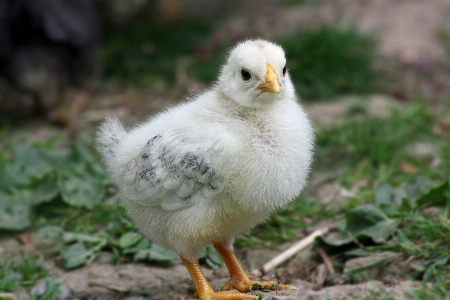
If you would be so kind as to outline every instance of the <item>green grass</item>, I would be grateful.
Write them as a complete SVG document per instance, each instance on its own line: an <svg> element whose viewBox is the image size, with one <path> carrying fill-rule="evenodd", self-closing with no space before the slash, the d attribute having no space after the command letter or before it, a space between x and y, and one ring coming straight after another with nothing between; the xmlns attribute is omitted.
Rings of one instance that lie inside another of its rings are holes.
<svg viewBox="0 0 450 300"><path fill-rule="evenodd" d="M339 225L340 236L330 238L321 237L316 240L316 245L334 256L345 256L349 257L374 255L379 252L386 251L399 252L404 258L415 259L420 262L413 265L414 272L410 274L394 274L407 279L419 280L425 283L419 288L406 291L416 299L428 299L431 295L437 299L444 299L450 292L450 247L448 242L450 238L450 178L448 177L438 182L434 182L422 176L413 181L395 188L386 189L385 186L380 186L374 203L369 205L360 205L346 211L346 216ZM344 275L344 279L348 282L352 282L354 276L365 270L373 268L380 268L389 262L383 258L378 261L354 270L350 273ZM402 196L397 198L397 194Z"/></svg>
<svg viewBox="0 0 450 300"><path fill-rule="evenodd" d="M315 169L325 171L331 169L338 169L346 171L339 179L344 185L349 187L353 185L359 180L363 178L370 182L384 182L399 183L409 179L413 175L402 171L401 166L406 163L421 169L426 169L427 174L435 178L442 178L450 169L445 159L448 146L441 138L433 134L433 118L424 105L414 105L405 109L393 111L388 118L370 118L365 115L350 117L349 121L342 124L325 129L319 129L317 133L317 145ZM429 161L419 159L413 155L409 149L414 142L425 142L436 146L442 163L439 167L431 166Z"/></svg>
<svg viewBox="0 0 450 300"><path fill-rule="evenodd" d="M357 94L372 92L381 86L382 74L375 70L374 63L378 57L375 51L375 43L369 36L365 36L359 33L354 29L341 29L329 26L323 26L316 29L308 29L295 36L288 36L280 38L276 41L285 49L288 63L288 68L298 94L304 99L330 99L343 94L359 93Z"/></svg>
<svg viewBox="0 0 450 300"><path fill-rule="evenodd" d="M20 261L13 260L12 258L6 260L0 263L0 293L14 292L18 287L31 288L37 284L39 280L44 279L46 287L44 291L40 294L31 294L30 299L35 300L57 299L55 298L59 293L60 283L54 280L54 278L50 275L48 270L43 265L43 261L42 257L35 255L26 255L20 252Z"/></svg>
<svg viewBox="0 0 450 300"><path fill-rule="evenodd" d="M211 41L211 20L189 20L172 23L156 23L149 18L138 20L126 26L111 29L101 49L101 53L106 73L105 81L119 80L121 84L143 86L157 80L162 80L170 85L175 81L175 68L180 59L187 59L190 63L187 69L189 75L206 83L210 83L216 79L227 53L235 42L226 37L215 44ZM307 29L293 36L284 36L274 39L286 50L289 70L297 91L303 99L330 99L343 94L372 92L381 86L383 76L373 68L377 58L373 38L358 33L355 29L341 29L329 26L323 26L316 29Z"/></svg>
<svg viewBox="0 0 450 300"><path fill-rule="evenodd" d="M416 105L400 111L394 111L389 118L364 118L347 121L340 125L317 131L317 147L316 168L324 171L328 169L340 169L343 173L337 180L349 189L362 179L368 183L359 189L356 195L335 209L335 215L344 212L347 216L340 228L344 232L351 232L352 240L362 238L355 246L371 253L388 250L402 253L408 257L419 259L420 263L411 278L432 284L407 292L416 299L428 299L432 294L438 299L444 299L450 292L449 278L450 264L450 252L448 248L450 237L450 223L449 219L450 201L450 164L448 159L449 144L447 140L433 133L434 117L428 113L426 107ZM408 149L414 142L427 142L434 146L433 159L416 157ZM332 245L333 253L351 240L340 239L334 242L326 241L320 245ZM401 168L404 163L414 166L417 170L412 173L406 172ZM438 165L431 165L430 160L438 161ZM348 251L348 246L339 250L344 252ZM361 223L366 217L369 223ZM358 211L364 212L359 216Z"/></svg>
<svg viewBox="0 0 450 300"><path fill-rule="evenodd" d="M363 299L366 300L395 300L395 298L391 295L382 287L379 287L381 288L377 291L374 291L370 292L370 295L364 297Z"/></svg>
<svg viewBox="0 0 450 300"><path fill-rule="evenodd" d="M130 84L140 86L146 85L157 79L161 79L169 83L173 83L175 79L175 68L179 59L186 56L193 57L203 43L207 38L211 28L210 24L203 20L191 20L172 23L159 23L154 21L150 18L142 18L123 27L111 28L101 49L101 55L105 66L106 80L120 80L122 85Z"/></svg>
<svg viewBox="0 0 450 300"><path fill-rule="evenodd" d="M395 110L389 117L385 118L376 117L368 119L366 115L350 117L348 122L319 131L317 135L318 160L326 166L340 164L348 164L352 167L364 160L369 164L375 167L390 163L405 155L405 151L408 145L415 141L425 139L432 134L432 118L425 106L412 106L403 111Z"/></svg>

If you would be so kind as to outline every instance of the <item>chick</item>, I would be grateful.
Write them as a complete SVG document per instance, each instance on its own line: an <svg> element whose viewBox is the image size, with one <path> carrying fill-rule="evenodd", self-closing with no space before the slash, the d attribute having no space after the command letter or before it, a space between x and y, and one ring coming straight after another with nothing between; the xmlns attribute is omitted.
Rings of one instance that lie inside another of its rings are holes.
<svg viewBox="0 0 450 300"><path fill-rule="evenodd" d="M115 117L108 118L98 129L97 146L102 154L111 178L121 191L122 204L135 225L147 239L177 252L186 266L194 282L198 297L203 300L258 298L244 293L250 291L254 284L276 288L295 289L291 286L250 280L233 253L233 242L236 235L247 231L257 224L263 222L271 212L288 203L300 193L306 182L312 158L314 136L313 131L305 113L298 103L293 86L287 70L285 54L281 47L265 40L247 40L237 45L230 53L221 71L217 81L212 88L186 102L150 118L151 119L127 132ZM200 250L212 243L223 258L230 274L230 279L220 292L213 292L199 265L197 256Z"/></svg>

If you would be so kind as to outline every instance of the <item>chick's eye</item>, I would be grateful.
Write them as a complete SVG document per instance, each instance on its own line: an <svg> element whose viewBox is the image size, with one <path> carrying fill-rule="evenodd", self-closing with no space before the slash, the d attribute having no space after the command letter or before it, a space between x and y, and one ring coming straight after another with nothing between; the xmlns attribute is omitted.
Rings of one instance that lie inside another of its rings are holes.
<svg viewBox="0 0 450 300"><path fill-rule="evenodd" d="M282 75L285 76L286 74L286 72L287 70L285 65L282 71Z"/></svg>
<svg viewBox="0 0 450 300"><path fill-rule="evenodd" d="M245 81L247 82L251 80L252 76L250 72L249 71L245 69L241 69L241 78Z"/></svg>

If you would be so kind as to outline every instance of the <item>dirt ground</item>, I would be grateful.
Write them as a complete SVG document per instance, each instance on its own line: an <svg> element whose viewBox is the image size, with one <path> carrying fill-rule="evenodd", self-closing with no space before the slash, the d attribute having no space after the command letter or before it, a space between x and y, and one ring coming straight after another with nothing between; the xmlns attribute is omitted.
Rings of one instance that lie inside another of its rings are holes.
<svg viewBox="0 0 450 300"><path fill-rule="evenodd" d="M337 23L343 26L354 26L363 32L376 33L380 52L388 56L395 57L399 60L386 67L397 80L388 94L368 96L369 112L376 115L386 114L390 106L406 105L412 94L418 90L424 93L437 112L450 104L440 101L442 95L448 95L450 90L450 70L448 59L437 37L437 31L444 29L450 30L450 0L423 1L419 0L341 0L337 1L319 1L320 4L291 6L260 14L256 21L248 16L239 16L221 23L217 30L230 30L244 26L252 27L251 32L268 32L270 36L283 31L287 32L324 23ZM60 299L122 299L129 300L148 299L191 299L194 289L188 273L180 261L174 261L170 266L160 266L124 262L114 265L107 262L111 254L102 252L88 266L71 271L64 271L51 260L45 262L54 273L57 280L64 284ZM399 256L388 266L368 272L364 278L352 285L343 284L342 273L363 262L348 261L340 272L328 268L315 249L301 252L266 277L298 286L298 294L285 297L272 293L265 294L264 299L349 299L376 298L386 294L398 299L408 299L403 292L407 289L417 286L418 282L404 281L393 270L401 268L407 273L413 263ZM130 124L144 119L147 113L174 104L180 97L179 93L156 90L145 90L138 93L121 90L113 90L92 95L90 108L80 115L81 122L71 129L76 132L90 135L95 129L96 124L107 115L113 113ZM305 107L316 126L328 126L346 117L351 96L329 103L309 104ZM324 200L339 194L340 199L345 200L345 191L333 184L331 174L317 174L313 172L310 182L313 187L305 192L319 196ZM248 270L257 269L279 252L266 249L239 249L238 255ZM32 120L23 124L19 131L33 132L32 138L38 140L51 136L61 131L40 120ZM0 240L0 258L20 249L34 252L39 242L36 236L31 233L32 243L23 245L15 239ZM216 290L228 279L225 267L214 271L205 267L206 275ZM181 84L180 91L189 89L199 84L191 81ZM298 233L300 240L310 231ZM287 244L276 246L281 250L287 248ZM18 297L26 299L25 290ZM324 224L315 224L318 228ZM275 21L282 18L283 22Z"/></svg>

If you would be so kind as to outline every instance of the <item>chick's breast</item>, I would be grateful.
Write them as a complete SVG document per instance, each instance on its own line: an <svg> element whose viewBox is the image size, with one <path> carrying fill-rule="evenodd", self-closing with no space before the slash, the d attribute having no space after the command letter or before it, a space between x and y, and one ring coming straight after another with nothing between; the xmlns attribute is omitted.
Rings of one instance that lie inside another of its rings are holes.
<svg viewBox="0 0 450 300"><path fill-rule="evenodd" d="M234 173L230 184L233 188L233 194L238 202L240 207L248 212L260 213L264 214L269 213L293 200L301 191L306 182L312 158L313 143L314 137L312 129L306 115L300 106L294 100L285 100L278 103L269 110L263 112L256 110L245 114L236 120L230 130L240 137L242 145L235 161Z"/></svg>

